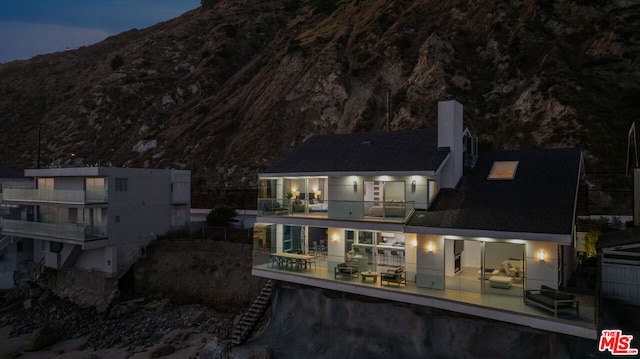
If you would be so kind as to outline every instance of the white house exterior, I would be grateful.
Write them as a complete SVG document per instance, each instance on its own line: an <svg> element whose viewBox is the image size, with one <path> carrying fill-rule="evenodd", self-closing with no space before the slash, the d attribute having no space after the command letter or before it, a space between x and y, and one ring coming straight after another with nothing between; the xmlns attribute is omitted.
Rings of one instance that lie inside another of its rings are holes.
<svg viewBox="0 0 640 359"><path fill-rule="evenodd" d="M0 289L6 289L14 287L15 279L22 273L27 273L29 268L28 263L32 261L33 253L33 243L9 236L5 235L0 226ZM10 215L17 210L17 206L2 203L2 197L4 188L32 188L33 181L23 177L21 173L4 166L0 165L0 217Z"/></svg>
<svg viewBox="0 0 640 359"><path fill-rule="evenodd" d="M513 297L521 304L526 289L539 289L543 285L557 289L563 285L564 272L563 261L572 255L575 232L576 204L582 168L582 152L575 148L488 152L478 154L475 140L463 126L463 107L456 100L438 103L438 128L407 131L314 136L259 174L258 214L255 228L253 275L425 305L435 305L434 297L465 293L481 296L489 294ZM354 262L364 277L349 281L338 278L336 266ZM303 266L284 266L273 259L293 253L316 258ZM381 283L382 274L403 267L406 283ZM483 310L464 308L448 302L439 307L479 315ZM576 334L593 338L595 331L590 329L588 333ZM503 313L482 315L501 317ZM406 295L407 288L413 291L411 297Z"/></svg>
<svg viewBox="0 0 640 359"><path fill-rule="evenodd" d="M141 253L150 241L173 230L188 228L190 219L190 172L181 170L120 168L112 167L75 167L65 168L29 169L25 171L25 177L31 178L31 188L4 188L3 203L20 209L2 217L2 233L4 238L19 238L30 243L33 248L32 260L39 265L40 270L45 267L55 269L72 268L103 273L105 277L113 277L130 265Z"/></svg>

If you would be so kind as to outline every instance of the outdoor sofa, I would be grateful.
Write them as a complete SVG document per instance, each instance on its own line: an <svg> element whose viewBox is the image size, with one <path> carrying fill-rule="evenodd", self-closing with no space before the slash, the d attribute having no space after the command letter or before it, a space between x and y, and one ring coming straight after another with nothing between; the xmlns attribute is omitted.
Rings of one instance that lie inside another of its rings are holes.
<svg viewBox="0 0 640 359"><path fill-rule="evenodd" d="M334 274L335 279L343 278L350 279L359 277L359 268L357 265L344 263L340 263L335 267Z"/></svg>
<svg viewBox="0 0 640 359"><path fill-rule="evenodd" d="M383 286L386 281L388 286L391 283L395 283L399 286L402 284L406 284L406 281L404 268L400 267L395 269L388 269L387 271L380 274L380 281Z"/></svg>
<svg viewBox="0 0 640 359"><path fill-rule="evenodd" d="M575 312L575 316L579 316L579 301L576 299L574 294L559 291L555 289L542 285L539 290L528 290L526 291L524 300L525 304L533 305L552 312L557 319L559 314L571 313Z"/></svg>

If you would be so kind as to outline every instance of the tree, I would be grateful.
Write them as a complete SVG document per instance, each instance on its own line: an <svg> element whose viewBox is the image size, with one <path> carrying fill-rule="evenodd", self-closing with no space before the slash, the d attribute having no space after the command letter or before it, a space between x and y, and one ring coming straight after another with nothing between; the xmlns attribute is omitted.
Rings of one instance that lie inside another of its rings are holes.
<svg viewBox="0 0 640 359"><path fill-rule="evenodd" d="M229 226L229 222L233 217L237 216L237 211L232 207L224 204L220 204L211 210L206 219L209 226L225 227Z"/></svg>

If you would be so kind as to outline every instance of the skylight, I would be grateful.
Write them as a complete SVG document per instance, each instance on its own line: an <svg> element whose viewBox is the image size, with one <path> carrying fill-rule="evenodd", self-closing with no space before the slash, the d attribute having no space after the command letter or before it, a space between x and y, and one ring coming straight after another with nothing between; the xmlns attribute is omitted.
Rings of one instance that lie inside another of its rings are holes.
<svg viewBox="0 0 640 359"><path fill-rule="evenodd" d="M519 161L495 161L488 176L488 180L513 180L515 176Z"/></svg>

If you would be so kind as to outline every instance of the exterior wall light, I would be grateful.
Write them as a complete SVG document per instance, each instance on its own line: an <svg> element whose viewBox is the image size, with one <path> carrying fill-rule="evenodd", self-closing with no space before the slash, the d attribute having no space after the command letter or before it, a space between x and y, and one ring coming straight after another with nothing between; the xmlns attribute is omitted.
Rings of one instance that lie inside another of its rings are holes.
<svg viewBox="0 0 640 359"><path fill-rule="evenodd" d="M358 185L356 181L354 179L353 184L354 193L355 192L357 192L357 189Z"/></svg>
<svg viewBox="0 0 640 359"><path fill-rule="evenodd" d="M538 253L538 259L541 261L545 261L545 254L544 250L540 250Z"/></svg>
<svg viewBox="0 0 640 359"><path fill-rule="evenodd" d="M339 236L336 234L334 234L332 238L334 242L337 242L339 240Z"/></svg>
<svg viewBox="0 0 640 359"><path fill-rule="evenodd" d="M428 252L433 253L434 249L434 245L431 243L429 243L427 247Z"/></svg>
<svg viewBox="0 0 640 359"><path fill-rule="evenodd" d="M415 193L416 189L416 180L413 180L411 183L411 189L412 193Z"/></svg>

